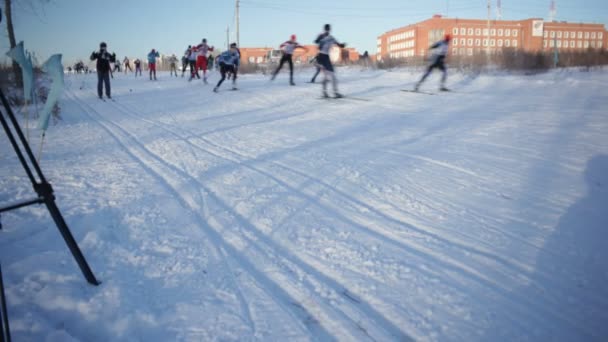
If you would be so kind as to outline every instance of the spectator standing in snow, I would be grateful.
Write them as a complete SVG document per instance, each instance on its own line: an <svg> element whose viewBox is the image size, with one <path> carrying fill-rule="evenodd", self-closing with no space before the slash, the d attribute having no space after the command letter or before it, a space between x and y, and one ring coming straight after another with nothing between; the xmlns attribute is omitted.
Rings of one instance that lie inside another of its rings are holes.
<svg viewBox="0 0 608 342"><path fill-rule="evenodd" d="M149 67L150 80L155 79L153 80L157 80L156 75L156 59L160 57L159 53L154 49L153 48L149 54L147 55Z"/></svg>
<svg viewBox="0 0 608 342"><path fill-rule="evenodd" d="M432 72L436 68L442 71L443 75L442 76L440 88L441 91L448 91L445 85L447 78L447 72L445 64L445 60L448 53L449 48L449 44L451 40L451 34L446 34L444 39L432 45L431 48L433 50L432 59L432 64L428 67L427 71L416 85L414 89L416 92L421 85Z"/></svg>
<svg viewBox="0 0 608 342"><path fill-rule="evenodd" d="M100 47L99 51L94 51L90 57L91 61L96 60L96 66L98 78L98 96L101 100L103 97L102 91L105 84L105 92L107 98L111 98L111 90L110 79L111 67L110 63L114 63L115 61L114 56L107 51L107 44L104 42L100 43Z"/></svg>
<svg viewBox="0 0 608 342"><path fill-rule="evenodd" d="M170 66L170 76L173 76L174 73L176 78L177 76L177 66L178 60L175 54L174 54L169 58Z"/></svg>

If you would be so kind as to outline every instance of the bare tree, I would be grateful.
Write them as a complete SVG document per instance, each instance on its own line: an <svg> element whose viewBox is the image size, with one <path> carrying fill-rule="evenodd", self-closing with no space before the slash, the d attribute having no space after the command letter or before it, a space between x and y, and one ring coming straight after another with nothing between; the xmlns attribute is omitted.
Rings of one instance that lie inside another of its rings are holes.
<svg viewBox="0 0 608 342"><path fill-rule="evenodd" d="M13 24L12 13L12 0L5 0L5 12L6 22L10 47L13 48L17 45L15 35ZM22 85L22 72L17 62L13 61L12 65L14 74L15 74L17 84L20 88Z"/></svg>

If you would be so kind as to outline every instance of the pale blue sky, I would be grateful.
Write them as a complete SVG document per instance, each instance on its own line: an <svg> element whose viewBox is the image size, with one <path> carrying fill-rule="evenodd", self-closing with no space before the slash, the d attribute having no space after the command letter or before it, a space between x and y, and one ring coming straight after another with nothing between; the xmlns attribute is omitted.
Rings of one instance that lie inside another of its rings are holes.
<svg viewBox="0 0 608 342"><path fill-rule="evenodd" d="M198 43L204 37L217 47L223 47L226 42L226 29L229 25L232 32L230 40L235 41L234 0L177 0L173 1L113 0L51 0L49 4L41 6L34 12L27 4L38 0L14 0L17 4L15 10L16 34L18 40L24 40L27 49L36 52L41 62L54 53L64 53L64 65L79 59L85 60L101 41L106 41L110 51L116 52L121 59L126 55L143 58L152 47L165 54L175 53L179 56L188 44ZM333 0L278 1L274 0L241 0L241 47L275 46L288 39L291 34L297 34L299 42L309 45L325 23L331 23L335 37L362 51L375 53L376 37L391 29L426 19L437 13L462 18L487 18L486 0L381 0L371 1ZM557 19L578 22L582 21L608 24L608 0L557 0ZM523 19L533 17L548 18L550 0L502 0L503 19ZM2 26L3 34L0 38L0 50L6 51L8 45L4 20ZM491 0L494 7L497 1Z"/></svg>

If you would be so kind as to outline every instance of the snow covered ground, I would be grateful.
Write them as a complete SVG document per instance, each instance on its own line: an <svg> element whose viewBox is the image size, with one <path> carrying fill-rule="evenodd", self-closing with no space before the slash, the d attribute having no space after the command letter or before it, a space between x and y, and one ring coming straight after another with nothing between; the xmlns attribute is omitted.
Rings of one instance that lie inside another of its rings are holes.
<svg viewBox="0 0 608 342"><path fill-rule="evenodd" d="M433 96L400 92L411 87L420 75L419 71L365 71L342 69L338 71L342 93L367 100L320 100L320 85L305 84L309 71L297 73L297 87L289 87L285 72L272 84L263 76L243 76L239 81L240 91L211 92L212 86L162 74L157 83L118 74L113 81L114 102L96 99L96 76L66 76L67 92L61 104L63 120L49 129L42 165L55 190L61 210L102 286L87 285L44 207L31 207L2 215L0 250L14 341L307 341L311 340L372 341L599 341L608 339L608 178L608 73L567 70L538 75L451 75L448 85L456 91ZM34 195L4 134L0 134L0 205L30 198ZM436 74L423 87L434 92L440 76Z"/></svg>

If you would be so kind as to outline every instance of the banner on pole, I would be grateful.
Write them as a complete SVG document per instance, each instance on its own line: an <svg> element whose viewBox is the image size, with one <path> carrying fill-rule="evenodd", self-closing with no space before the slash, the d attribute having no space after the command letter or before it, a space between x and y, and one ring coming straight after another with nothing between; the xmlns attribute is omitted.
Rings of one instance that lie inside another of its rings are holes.
<svg viewBox="0 0 608 342"><path fill-rule="evenodd" d="M62 62L61 63L62 55L60 54L55 54L48 59L42 66L42 70L49 75L52 81L51 85L44 108L40 116L39 128L45 131L47 130L53 108L58 101L62 94L64 89L64 72Z"/></svg>

